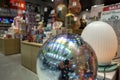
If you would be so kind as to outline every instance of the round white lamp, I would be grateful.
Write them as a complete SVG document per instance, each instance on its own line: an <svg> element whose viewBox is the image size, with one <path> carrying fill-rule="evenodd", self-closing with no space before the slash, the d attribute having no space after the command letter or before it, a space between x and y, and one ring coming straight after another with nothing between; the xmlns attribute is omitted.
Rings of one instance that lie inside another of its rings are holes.
<svg viewBox="0 0 120 80"><path fill-rule="evenodd" d="M112 59L114 58L117 51L118 45L117 37L114 30L113 29L110 25L104 22L100 21L97 21L93 22L87 25L83 31L81 35L81 36L84 40L85 41L90 45L91 45L91 46L94 50L96 54L98 60L98 64L101 65L107 65L111 64Z"/></svg>

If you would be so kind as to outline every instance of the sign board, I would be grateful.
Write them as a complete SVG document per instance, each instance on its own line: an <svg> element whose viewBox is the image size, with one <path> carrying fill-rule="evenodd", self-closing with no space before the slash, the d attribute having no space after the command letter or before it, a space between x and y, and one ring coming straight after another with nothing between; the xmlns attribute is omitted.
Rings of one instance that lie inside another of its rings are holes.
<svg viewBox="0 0 120 80"><path fill-rule="evenodd" d="M16 0L10 0L10 8L14 9L25 10L26 10L26 3L24 1Z"/></svg>
<svg viewBox="0 0 120 80"><path fill-rule="evenodd" d="M104 6L104 4L100 4L102 5L95 5L91 7L90 16L91 18L96 17L100 17L100 15Z"/></svg>
<svg viewBox="0 0 120 80"><path fill-rule="evenodd" d="M120 4L114 4L116 5L107 6L103 8L103 11L101 15L101 20L104 21L116 21L120 20Z"/></svg>
<svg viewBox="0 0 120 80"><path fill-rule="evenodd" d="M101 19L99 20L104 21L111 25L115 31L118 39L118 46L117 57L120 57L120 4L116 4L112 5L106 6L103 8L103 10L101 14ZM113 43L113 45L114 45L114 44Z"/></svg>

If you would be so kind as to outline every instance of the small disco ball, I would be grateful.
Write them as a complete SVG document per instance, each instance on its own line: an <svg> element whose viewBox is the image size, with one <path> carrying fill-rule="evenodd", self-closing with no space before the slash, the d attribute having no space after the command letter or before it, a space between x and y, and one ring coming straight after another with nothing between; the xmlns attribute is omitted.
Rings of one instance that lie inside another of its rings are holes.
<svg viewBox="0 0 120 80"><path fill-rule="evenodd" d="M55 36L54 36L47 41L46 42L40 49L39 54L37 60L37 72L39 79L40 80L90 80L88 79L93 80L96 78L97 72L97 59L95 54L92 48L85 42L82 39L79 35L75 34L60 34Z"/></svg>

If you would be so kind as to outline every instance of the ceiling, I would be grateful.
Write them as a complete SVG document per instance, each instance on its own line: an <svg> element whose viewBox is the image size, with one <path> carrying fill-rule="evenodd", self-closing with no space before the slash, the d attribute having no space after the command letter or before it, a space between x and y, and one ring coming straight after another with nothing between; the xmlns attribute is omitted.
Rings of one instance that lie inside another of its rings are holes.
<svg viewBox="0 0 120 80"><path fill-rule="evenodd" d="M91 5L92 6L96 4L103 4L108 5L118 3L120 2L120 0L79 0L82 6L82 10L91 9ZM53 2L50 1L52 0L24 0L27 1L35 2L39 3L44 2L48 3L52 3L54 6ZM69 1L70 0L64 0L64 3L67 5Z"/></svg>
<svg viewBox="0 0 120 80"><path fill-rule="evenodd" d="M120 0L79 0L82 6L82 10L90 9L91 7L92 6L96 4L103 4L108 5L118 3L120 3ZM51 2L51 0L42 0L40 1L47 2ZM68 0L64 0L65 3L68 3L70 1Z"/></svg>
<svg viewBox="0 0 120 80"><path fill-rule="evenodd" d="M104 4L107 5L118 3L120 3L120 0L104 0Z"/></svg>

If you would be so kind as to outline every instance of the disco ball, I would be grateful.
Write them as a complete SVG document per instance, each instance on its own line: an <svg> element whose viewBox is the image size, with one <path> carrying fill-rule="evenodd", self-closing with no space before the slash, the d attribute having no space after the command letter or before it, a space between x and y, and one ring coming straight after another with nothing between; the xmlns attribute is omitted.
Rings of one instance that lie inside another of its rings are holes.
<svg viewBox="0 0 120 80"><path fill-rule="evenodd" d="M40 49L39 54L37 60L37 72L39 79L40 80L87 80L91 79L94 80L96 78L97 72L97 59L95 54L93 50L87 43L83 41L79 35L75 34L60 34L55 36L54 36L49 39Z"/></svg>

